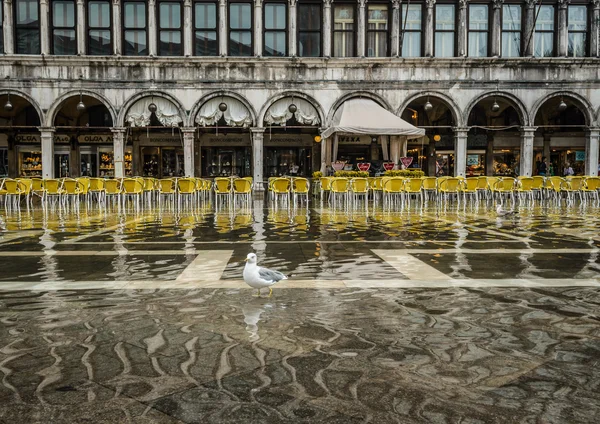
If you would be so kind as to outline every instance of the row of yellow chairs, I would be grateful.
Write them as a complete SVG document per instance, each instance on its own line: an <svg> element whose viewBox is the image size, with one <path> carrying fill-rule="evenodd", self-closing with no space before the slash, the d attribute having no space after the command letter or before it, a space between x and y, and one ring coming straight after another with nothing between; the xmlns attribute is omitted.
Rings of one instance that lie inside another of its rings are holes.
<svg viewBox="0 0 600 424"><path fill-rule="evenodd" d="M226 201L228 205L232 205L239 199L249 205L251 198L253 181L252 177L245 177L241 178L233 177L218 177L214 179L213 186L217 205L219 205L221 201Z"/></svg>
<svg viewBox="0 0 600 424"><path fill-rule="evenodd" d="M310 190L310 183L308 179L300 177L270 177L267 182L268 194L277 204L278 199L289 203L290 197L294 200L295 205L299 199L305 198L308 201Z"/></svg>

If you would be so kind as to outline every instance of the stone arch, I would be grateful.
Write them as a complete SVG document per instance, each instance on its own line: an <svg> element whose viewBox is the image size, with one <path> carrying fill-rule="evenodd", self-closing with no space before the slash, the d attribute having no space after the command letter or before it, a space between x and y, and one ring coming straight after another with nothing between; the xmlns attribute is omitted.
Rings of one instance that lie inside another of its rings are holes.
<svg viewBox="0 0 600 424"><path fill-rule="evenodd" d="M117 125L117 114L115 109L105 96L97 92L86 89L82 89L80 90L72 90L63 94L56 99L55 100L48 110L45 122L45 126L49 127L53 127L56 116L59 111L66 100L70 98L81 94L96 99L106 107L110 114L114 126Z"/></svg>
<svg viewBox="0 0 600 424"><path fill-rule="evenodd" d="M327 116L326 123L322 123L322 126L325 127L330 125L336 112L343 103L348 100L355 98L367 98L372 100L387 110L393 112L390 104L382 97L374 93L366 91L352 91L354 92L347 93L338 98L334 103L331 108Z"/></svg>
<svg viewBox="0 0 600 424"><path fill-rule="evenodd" d="M35 109L38 115L39 121L41 124L45 124L45 115L43 111L35 99L28 94L19 90L2 88L4 89L0 89L0 96L9 94L20 97L28 101L31 106Z"/></svg>
<svg viewBox="0 0 600 424"><path fill-rule="evenodd" d="M425 91L423 92L416 93L404 100L404 101L400 107L397 111L396 115L401 116L410 103L418 99L425 97L433 97L443 102L448 108L452 114L453 119L456 126L460 127L464 126L462 116L460 109L456 104L450 97L443 93L436 91Z"/></svg>
<svg viewBox="0 0 600 424"><path fill-rule="evenodd" d="M587 126L592 126L594 122L594 110L588 99L572 91L558 91L546 95L540 98L533 106L530 113L531 120L531 124L535 124L535 120L540 110L546 102L557 97L563 97L572 100L574 104L578 107L584 116Z"/></svg>
<svg viewBox="0 0 600 424"><path fill-rule="evenodd" d="M114 125L117 126L125 126L125 121L127 114L129 110L137 101L146 97L150 97L152 96L166 99L173 103L177 108L179 112L180 116L185 124L187 119L187 114L185 109L179 100L175 97L165 92L153 90L137 93L132 96L124 103L119 112L118 119Z"/></svg>
<svg viewBox="0 0 600 424"><path fill-rule="evenodd" d="M301 98L305 100L311 104L317 111L322 125L324 125L325 119L326 119L324 111L320 103L315 99L313 97L301 92L295 91L285 91L272 96L264 103L260 110L258 117L258 122L262 127L266 113L273 104L277 101L284 98L290 97L294 97Z"/></svg>
<svg viewBox="0 0 600 424"><path fill-rule="evenodd" d="M196 116L204 104L208 101L217 97L230 97L239 101L248 109L253 123L251 127L262 127L262 122L257 121L257 115L255 110L251 103L243 96L235 92L227 90L218 90L205 95L198 100L194 105L188 117L188 121L187 123L189 127L194 127Z"/></svg>
<svg viewBox="0 0 600 424"><path fill-rule="evenodd" d="M521 121L521 126L528 126L531 124L531 120L526 108L522 101L516 96L510 93L501 91L484 92L471 100L465 109L463 117L463 121L465 125L468 125L468 119L474 107L482 100L492 97L496 97L508 100L510 104L514 107L518 114Z"/></svg>

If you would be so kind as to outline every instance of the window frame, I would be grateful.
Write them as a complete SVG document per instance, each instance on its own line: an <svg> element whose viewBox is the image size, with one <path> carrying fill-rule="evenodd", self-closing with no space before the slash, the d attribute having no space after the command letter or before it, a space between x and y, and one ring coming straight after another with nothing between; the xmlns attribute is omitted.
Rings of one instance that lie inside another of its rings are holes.
<svg viewBox="0 0 600 424"><path fill-rule="evenodd" d="M458 45L458 38L457 34L458 30L458 14L457 3L443 2L436 2L433 12L433 57L445 59L453 58L457 57ZM452 6L454 13L454 26L452 30L440 30L436 29L437 21L437 10L438 6ZM451 56L436 56L436 33L450 33L454 34L453 39L453 51Z"/></svg>
<svg viewBox="0 0 600 424"><path fill-rule="evenodd" d="M556 57L557 49L558 22L558 12L557 3L552 3L548 4L536 4L534 8L534 13L537 15L538 8L545 7L552 7L553 11L553 30L542 30L538 31L536 27L535 29L536 21L535 23L530 43L532 43L532 53L533 57L540 58L547 58ZM545 34L552 33L552 52L550 56L536 56L535 54L536 44L535 39L538 32L541 34ZM568 29L568 23L567 24L567 31ZM566 20L568 21L568 15ZM534 17L535 20L535 14Z"/></svg>
<svg viewBox="0 0 600 424"><path fill-rule="evenodd" d="M283 0L266 0L263 2L262 13L262 50L263 50L261 54L266 57L289 57L289 50L288 46L289 40L289 5L287 1ZM279 29L274 29L268 30L266 27L266 6L270 4L279 4L284 6L285 10L285 27L283 30ZM266 36L267 32L278 33L283 32L285 36L284 47L284 55L280 56L276 55L266 55Z"/></svg>
<svg viewBox="0 0 600 424"><path fill-rule="evenodd" d="M132 57L142 57L149 56L150 52L149 39L149 5L147 1L141 0L122 0L121 3L121 51L123 56ZM125 54L125 50L126 42L125 33L128 31L138 31L141 29L127 29L125 26L125 8L128 3L141 3L145 5L145 24L144 29L146 33L146 48L147 52L146 54L130 55Z"/></svg>
<svg viewBox="0 0 600 424"><path fill-rule="evenodd" d="M296 51L298 57L323 57L324 44L323 35L323 24L324 10L322 2L312 1L308 1L304 2L297 2L296 35ZM319 30L300 30L300 26L298 22L299 11L301 6L318 6L319 12ZM298 53L300 50L300 34L310 34L319 33L319 56L302 56Z"/></svg>
<svg viewBox="0 0 600 424"><path fill-rule="evenodd" d="M220 13L219 0L196 0L193 2L192 17L192 56L199 57L218 57L220 54L220 35L219 31ZM216 56L204 55L196 55L196 48L197 44L196 33L198 31L203 31L207 32L211 31L215 33L216 37L215 41L217 47L216 52ZM213 4L215 7L215 28L196 28L196 4Z"/></svg>
<svg viewBox="0 0 600 424"><path fill-rule="evenodd" d="M110 32L110 51L108 55L114 55L114 26L112 8L112 0L88 0L86 3L86 8L85 12L86 16L85 23L86 45L86 54L93 56L103 56L101 55L94 55L90 53L90 31L95 30L102 30ZM93 27L90 26L89 17L89 3L92 1L103 2L108 4L109 8L109 28Z"/></svg>
<svg viewBox="0 0 600 424"><path fill-rule="evenodd" d="M358 39L357 35L358 25L358 4L359 3L355 2L344 1L339 3L332 2L331 9L331 51L332 57L341 58L357 57L358 45ZM353 18L353 30L335 30L335 11L337 6L350 6L354 9ZM353 33L353 54L350 56L334 56L335 48L335 33Z"/></svg>
<svg viewBox="0 0 600 424"><path fill-rule="evenodd" d="M252 0L236 0L232 1L227 1L227 32L228 36L227 43L227 55L234 57L254 57L254 3ZM250 5L250 20L251 24L249 30L243 29L231 29L231 6L235 4L246 4ZM231 54L231 32L250 32L250 55L235 55L235 56Z"/></svg>
<svg viewBox="0 0 600 424"><path fill-rule="evenodd" d="M590 57L591 52L590 51L590 31L593 13L590 13L590 8L587 3L579 2L570 3L567 7L566 27L567 35L567 57L579 58L580 56L569 56L569 34L572 33L577 34L582 33L585 35L584 54L582 57ZM569 31L569 8L574 6L584 7L586 11L586 29L583 31Z"/></svg>
<svg viewBox="0 0 600 424"><path fill-rule="evenodd" d="M490 57L491 31L491 27L493 24L490 11L491 11L491 3L485 3L481 2L479 3L468 3L467 14L467 20L466 24L467 30L467 57L472 58L479 58ZM488 26L487 30L471 30L470 27L470 6L487 6L487 18ZM471 32L476 33L487 33L486 39L487 43L486 48L486 56L469 56L469 49L470 45L469 40L469 36Z"/></svg>
<svg viewBox="0 0 600 424"><path fill-rule="evenodd" d="M30 55L41 55L41 14L40 1L38 0L31 3L37 4L37 26L21 25L18 24L18 5L20 0L13 0L13 37L14 50L15 54ZM36 29L38 34L38 43L39 53L22 53L18 51L18 33L19 29Z"/></svg>
<svg viewBox="0 0 600 424"><path fill-rule="evenodd" d="M184 56L184 2L181 0L160 0L156 2L155 10L156 16L156 42L157 50L156 55L162 57L179 57ZM180 25L179 29L165 28L163 29L161 26L161 19L160 6L165 3L171 3L179 5L179 19ZM180 50L179 54L162 54L160 48L161 40L160 36L162 31L174 32L178 31L180 34Z"/></svg>
<svg viewBox="0 0 600 424"><path fill-rule="evenodd" d="M399 44L399 57L406 58L419 58L424 57L425 31L425 2L418 2L413 4L407 4L401 3L400 12ZM403 44L407 33L415 33L420 34L420 50L418 56L404 56ZM407 15L403 9L406 5L407 11L409 11L409 6L419 7L421 14L421 24L419 30L409 29L403 30L405 26L404 20Z"/></svg>
<svg viewBox="0 0 600 424"><path fill-rule="evenodd" d="M55 1L48 1L49 8L50 46L50 51L52 55L63 56L76 56L78 53L78 36L77 32L78 20L77 0L57 0L63 3L72 3L74 16L73 27L54 27L54 7L56 3ZM57 30L70 30L74 31L75 49L74 53L70 54L58 54L55 52L54 33Z"/></svg>
<svg viewBox="0 0 600 424"><path fill-rule="evenodd" d="M516 58L523 57L524 42L525 42L524 38L525 22L526 19L525 14L525 3L515 2L506 2L502 4L501 10L500 29L500 57L505 58ZM520 29L518 31L514 30L504 30L504 16L505 6L519 6L521 15ZM519 56L505 56L502 54L504 49L503 40L503 34L506 33L520 33L519 52Z"/></svg>
<svg viewBox="0 0 600 424"><path fill-rule="evenodd" d="M391 57L391 40L392 10L391 3L382 1L373 1L367 3L365 9L366 16L364 20L365 24L365 57L375 58L382 57ZM368 26L369 24L369 6L386 6L387 14L387 22L385 30L370 30ZM369 33L385 33L386 45L386 50L384 56L368 56L368 43Z"/></svg>

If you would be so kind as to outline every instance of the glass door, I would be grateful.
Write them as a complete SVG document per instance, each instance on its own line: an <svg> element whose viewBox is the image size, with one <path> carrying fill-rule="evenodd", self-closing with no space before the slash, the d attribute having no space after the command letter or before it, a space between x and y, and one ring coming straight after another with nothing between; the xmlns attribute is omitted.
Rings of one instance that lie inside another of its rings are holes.
<svg viewBox="0 0 600 424"><path fill-rule="evenodd" d="M149 147L142 147L143 175L150 177L160 178L159 171L159 163L160 153L159 148Z"/></svg>
<svg viewBox="0 0 600 424"><path fill-rule="evenodd" d="M55 178L63 178L70 177L69 168L69 152L63 152L57 151L54 155L54 168Z"/></svg>
<svg viewBox="0 0 600 424"><path fill-rule="evenodd" d="M89 151L82 150L80 154L80 159L81 171L80 175L83 177L98 177L98 157L97 153Z"/></svg>

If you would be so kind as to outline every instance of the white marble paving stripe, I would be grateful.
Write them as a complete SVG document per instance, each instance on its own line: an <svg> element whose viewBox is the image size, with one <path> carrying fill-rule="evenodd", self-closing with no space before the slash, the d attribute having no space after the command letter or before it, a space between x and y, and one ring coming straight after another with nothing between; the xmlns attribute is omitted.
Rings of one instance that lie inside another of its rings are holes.
<svg viewBox="0 0 600 424"><path fill-rule="evenodd" d="M176 279L177 282L210 281L214 282L219 281L230 259L233 254L233 250L208 250L199 252L195 260L189 265L186 268Z"/></svg>
<svg viewBox="0 0 600 424"><path fill-rule="evenodd" d="M342 241L336 240L295 240L267 241L268 244L299 244L303 243L308 244L337 244L341 243L346 244L383 244L390 243L421 244L429 243L442 244L455 244L458 240L451 240L443 241L439 240L346 240ZM252 240L233 240L211 241L195 241L191 243L187 241L131 241L123 240L122 244L131 245L142 245L146 244L157 245L164 244L168 245L181 244L253 244L258 241ZM524 240L467 240L468 243L486 244L491 243L524 243ZM90 242L83 241L69 244L85 245L85 244L102 245L114 245L115 242L106 241Z"/></svg>
<svg viewBox="0 0 600 424"><path fill-rule="evenodd" d="M380 257L386 262L411 280L447 280L452 278L410 254L406 251L396 250L384 250L374 249L371 251Z"/></svg>
<svg viewBox="0 0 600 424"><path fill-rule="evenodd" d="M458 279L436 280L295 280L291 279L274 286L275 295L281 289L332 289L355 288L371 289L426 288L493 288L498 287L511 288L560 287L595 287L600 288L600 279ZM197 280L181 281L174 280L168 281L147 280L133 281L85 281L75 282L67 281L41 282L0 282L0 291L13 291L17 290L32 291L77 290L90 290L94 289L111 290L147 290L180 289L192 290L197 289L243 289L252 290L241 280L204 281L196 279Z"/></svg>

